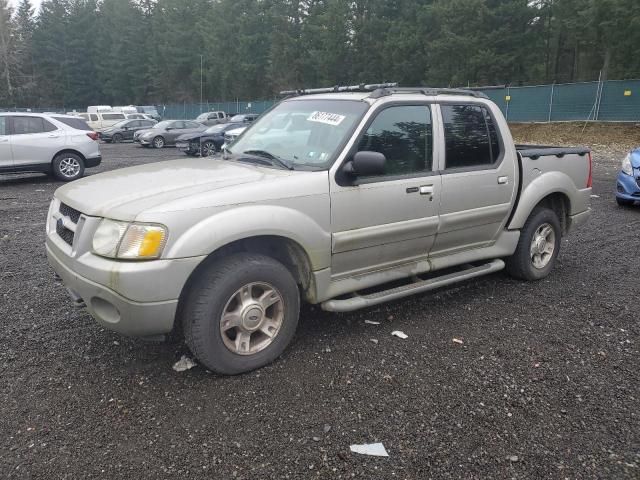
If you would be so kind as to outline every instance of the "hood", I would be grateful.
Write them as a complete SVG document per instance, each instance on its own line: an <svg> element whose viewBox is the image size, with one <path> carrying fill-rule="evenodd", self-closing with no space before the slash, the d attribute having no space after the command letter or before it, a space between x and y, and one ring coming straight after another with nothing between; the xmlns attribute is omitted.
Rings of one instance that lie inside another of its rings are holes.
<svg viewBox="0 0 640 480"><path fill-rule="evenodd" d="M149 129L144 129L138 130L134 133L138 136L141 136L147 134L147 133L151 133L155 131L160 131L160 130L152 128L147 128Z"/></svg>
<svg viewBox="0 0 640 480"><path fill-rule="evenodd" d="M636 148L638 149L632 150L629 154L630 160L633 167L637 169L640 168L640 148Z"/></svg>
<svg viewBox="0 0 640 480"><path fill-rule="evenodd" d="M60 187L55 193L56 198L75 209L89 215L128 221L134 220L141 212L170 210L178 211L200 208L221 206L232 203L255 202L274 195L296 194L297 186L301 184L295 177L314 174L310 172L297 172L222 160L206 160L195 158L166 161L126 168L89 176ZM233 188L243 185L241 189ZM329 188L325 180L324 185Z"/></svg>
<svg viewBox="0 0 640 480"><path fill-rule="evenodd" d="M198 139L202 136L203 136L203 132L198 132L200 133L189 133L180 135L176 138L176 142L181 141L186 141Z"/></svg>

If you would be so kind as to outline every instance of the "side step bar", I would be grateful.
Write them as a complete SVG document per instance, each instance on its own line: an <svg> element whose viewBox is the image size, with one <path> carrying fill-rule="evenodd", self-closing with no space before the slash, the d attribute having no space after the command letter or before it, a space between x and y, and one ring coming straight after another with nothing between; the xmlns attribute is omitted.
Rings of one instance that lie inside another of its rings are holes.
<svg viewBox="0 0 640 480"><path fill-rule="evenodd" d="M339 300L333 299L321 303L321 309L334 312L347 312L379 304L436 289L445 286L467 280L499 271L505 268L505 262L499 259L496 259L484 265L473 267L457 272L426 280L422 280L406 285L382 291L364 295L355 295L350 298Z"/></svg>

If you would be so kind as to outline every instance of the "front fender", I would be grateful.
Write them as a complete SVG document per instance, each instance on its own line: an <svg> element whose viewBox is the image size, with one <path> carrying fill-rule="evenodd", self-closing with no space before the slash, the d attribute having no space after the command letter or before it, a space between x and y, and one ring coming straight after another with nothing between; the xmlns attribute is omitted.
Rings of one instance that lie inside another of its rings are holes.
<svg viewBox="0 0 640 480"><path fill-rule="evenodd" d="M591 188L579 190L574 183L570 176L559 171L551 171L540 175L530 182L521 193L517 207L508 228L511 229L521 229L537 204L547 196L554 193L560 193L566 195L569 201L569 214L574 215L586 211L589 207Z"/></svg>
<svg viewBox="0 0 640 480"><path fill-rule="evenodd" d="M267 235L284 237L297 243L303 248L309 259L313 270L330 267L331 235L327 228L323 228L320 223L301 211L286 207L270 205L245 205L220 212L209 217L188 229L174 242L166 253L167 258L180 258L207 255L232 242L253 237ZM328 225L328 219L324 224Z"/></svg>

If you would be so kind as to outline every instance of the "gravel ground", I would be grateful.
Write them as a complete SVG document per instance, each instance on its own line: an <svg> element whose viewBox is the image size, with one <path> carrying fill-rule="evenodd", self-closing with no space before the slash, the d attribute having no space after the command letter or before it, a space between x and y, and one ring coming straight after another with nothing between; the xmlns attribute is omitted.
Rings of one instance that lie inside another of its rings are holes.
<svg viewBox="0 0 640 480"><path fill-rule="evenodd" d="M332 314L305 307L295 340L280 360L262 370L236 377L219 377L199 367L178 374L171 367L186 351L182 344L150 344L102 330L83 309L74 309L63 287L55 282L44 253L44 223L49 199L60 184L40 175L0 176L0 372L0 477L5 478L187 478L191 479L388 478L640 478L639 331L635 309L637 285L640 209L618 209L611 193L619 159L596 155L592 222L564 240L559 265L548 279L533 284L516 281L501 273L449 289L350 314ZM154 151L124 144L103 146L104 164L90 173L179 156L175 150ZM382 442L389 453L388 459L350 454L349 444ZM405 341L390 335L394 329L409 334Z"/></svg>

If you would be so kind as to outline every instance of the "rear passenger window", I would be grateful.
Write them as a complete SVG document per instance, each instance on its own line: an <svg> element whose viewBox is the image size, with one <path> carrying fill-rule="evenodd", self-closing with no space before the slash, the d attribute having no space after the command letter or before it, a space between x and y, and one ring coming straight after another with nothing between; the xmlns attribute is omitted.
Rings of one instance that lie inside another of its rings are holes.
<svg viewBox="0 0 640 480"><path fill-rule="evenodd" d="M85 120L82 118L57 117L52 117L56 120L63 123L68 126L75 129L80 130L91 131L92 129L87 125Z"/></svg>
<svg viewBox="0 0 640 480"><path fill-rule="evenodd" d="M494 164L500 156L500 144L493 120L487 109L476 105L441 105L441 109L444 123L446 159L446 169L486 166Z"/></svg>
<svg viewBox="0 0 640 480"><path fill-rule="evenodd" d="M432 170L432 135L431 114L428 106L393 106L381 111L369 127L359 143L358 151L373 151L383 153L387 160L385 176L392 176L413 174Z"/></svg>
<svg viewBox="0 0 640 480"><path fill-rule="evenodd" d="M22 117L16 116L12 118L12 132L14 135L29 134L42 133L47 131L51 131L57 129L50 123L45 121L39 117Z"/></svg>
<svg viewBox="0 0 640 480"><path fill-rule="evenodd" d="M90 114L90 117L91 121L95 122L98 121L98 117L97 114Z"/></svg>

